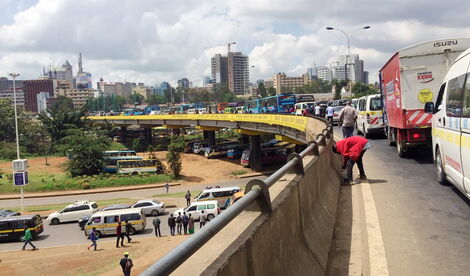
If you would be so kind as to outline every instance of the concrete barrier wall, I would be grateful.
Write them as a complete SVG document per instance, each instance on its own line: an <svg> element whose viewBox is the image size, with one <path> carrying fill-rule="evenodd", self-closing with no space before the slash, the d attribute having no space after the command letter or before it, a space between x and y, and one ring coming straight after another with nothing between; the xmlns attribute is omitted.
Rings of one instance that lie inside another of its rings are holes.
<svg viewBox="0 0 470 276"><path fill-rule="evenodd" d="M341 178L341 158L330 150L333 142L331 139L326 146L321 149L319 156L308 156L303 159L305 175L287 174L279 181L270 187L270 191L273 209L271 214L263 213L256 211L244 211L218 233L175 271L172 275L324 275L327 267L330 250L333 240L333 235ZM251 208L256 209L256 201Z"/></svg>

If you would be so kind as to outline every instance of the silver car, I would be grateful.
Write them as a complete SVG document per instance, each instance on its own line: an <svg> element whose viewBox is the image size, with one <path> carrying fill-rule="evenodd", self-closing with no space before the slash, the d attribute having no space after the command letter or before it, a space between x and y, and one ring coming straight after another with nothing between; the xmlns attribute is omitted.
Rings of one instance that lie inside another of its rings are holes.
<svg viewBox="0 0 470 276"><path fill-rule="evenodd" d="M140 200L130 206L130 208L142 208L143 211L145 215L157 216L165 211L165 206L164 202L162 202L152 199L146 199L144 200Z"/></svg>

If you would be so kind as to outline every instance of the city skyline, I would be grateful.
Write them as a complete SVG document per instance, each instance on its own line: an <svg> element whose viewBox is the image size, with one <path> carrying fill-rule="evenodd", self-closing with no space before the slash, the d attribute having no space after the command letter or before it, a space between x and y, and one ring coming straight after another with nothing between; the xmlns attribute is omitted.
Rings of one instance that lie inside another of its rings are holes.
<svg viewBox="0 0 470 276"><path fill-rule="evenodd" d="M77 62L76 53L81 52L85 55L87 72L93 72L94 82L101 77L109 81L120 81L143 82L152 85L168 80L174 87L179 79L185 77L193 81L195 86L201 86L204 77L211 75L210 58L217 53L226 54L226 47L203 49L209 46L235 41L232 51L245 53L254 67L250 69L250 79L266 79L278 72L299 76L315 65L327 65L338 56L347 54L346 39L339 33L325 30L325 26L332 26L350 32L365 25L371 26L370 30L361 30L351 35L351 53L360 55L370 76L370 83L377 81L377 72L394 53L401 48L425 41L448 38L470 36L470 30L462 19L467 9L447 7L446 12L442 13L443 3L427 3L427 13L423 14L421 5L404 1L386 2L371 6L365 2L334 4L329 10L320 9L315 1L294 0L289 2L257 0L245 3L207 1L199 3L189 1L182 5L181 1L156 4L152 1L140 1L139 6L132 1L121 1L119 5L113 5L112 1L89 2L84 0L78 7L74 1L67 0L61 1L27 0L11 1L7 0L0 3L0 62L2 66L1 77L12 71L20 72L23 79L36 79L43 65L60 66L66 59L75 66ZM453 7L463 6L464 1L453 1L459 3ZM344 10L349 10L348 16L344 16Z"/></svg>

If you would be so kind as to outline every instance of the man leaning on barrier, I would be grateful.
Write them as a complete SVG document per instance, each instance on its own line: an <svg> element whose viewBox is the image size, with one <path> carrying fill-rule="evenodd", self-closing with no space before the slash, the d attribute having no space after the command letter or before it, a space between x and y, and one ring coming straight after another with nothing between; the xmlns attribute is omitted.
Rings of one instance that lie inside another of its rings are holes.
<svg viewBox="0 0 470 276"><path fill-rule="evenodd" d="M372 147L370 143L367 139L360 136L352 136L341 140L335 143L332 148L333 152L343 155L343 169L346 168L347 169L347 173L345 181L351 184L356 184L360 183L360 180L353 180L352 172L354 164L357 164L360 174L360 179L366 179L365 172L363 166L362 158L366 150Z"/></svg>

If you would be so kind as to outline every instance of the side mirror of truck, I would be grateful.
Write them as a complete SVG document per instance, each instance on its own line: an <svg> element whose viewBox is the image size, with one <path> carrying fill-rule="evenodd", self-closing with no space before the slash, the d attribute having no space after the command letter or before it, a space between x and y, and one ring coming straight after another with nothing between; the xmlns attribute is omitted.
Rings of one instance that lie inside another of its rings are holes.
<svg viewBox="0 0 470 276"><path fill-rule="evenodd" d="M426 113L433 113L434 111L434 103L432 102L427 102L425 103L425 107L424 109Z"/></svg>

